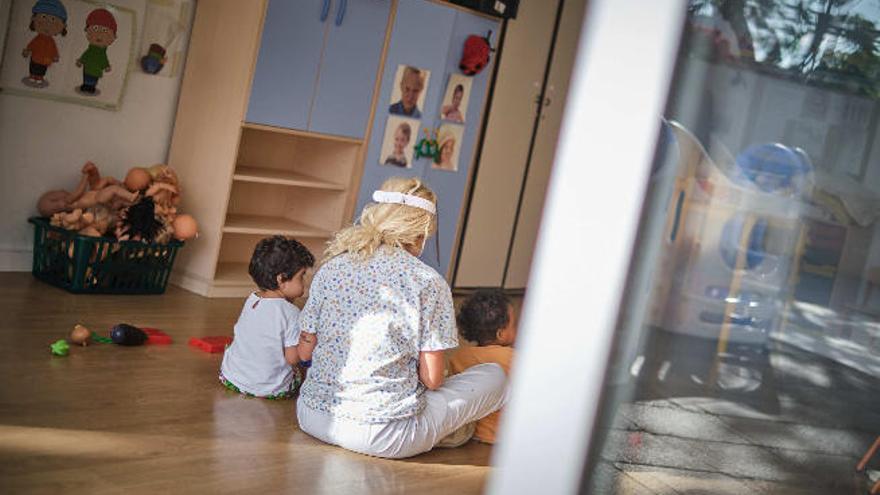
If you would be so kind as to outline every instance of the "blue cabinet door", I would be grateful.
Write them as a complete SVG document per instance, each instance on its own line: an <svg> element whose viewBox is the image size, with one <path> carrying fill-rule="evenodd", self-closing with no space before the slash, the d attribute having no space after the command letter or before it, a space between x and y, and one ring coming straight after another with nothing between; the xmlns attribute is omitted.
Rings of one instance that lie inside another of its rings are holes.
<svg viewBox="0 0 880 495"><path fill-rule="evenodd" d="M308 129L315 132L359 138L363 138L369 116L374 86L378 70L389 17L391 1L386 0L336 0L327 22L329 26Z"/></svg>
<svg viewBox="0 0 880 495"><path fill-rule="evenodd" d="M325 0L270 0L264 22L261 43L254 75L246 120L255 123L303 130L307 129L310 109L321 59L325 30L332 22L330 15L323 21L321 15Z"/></svg>

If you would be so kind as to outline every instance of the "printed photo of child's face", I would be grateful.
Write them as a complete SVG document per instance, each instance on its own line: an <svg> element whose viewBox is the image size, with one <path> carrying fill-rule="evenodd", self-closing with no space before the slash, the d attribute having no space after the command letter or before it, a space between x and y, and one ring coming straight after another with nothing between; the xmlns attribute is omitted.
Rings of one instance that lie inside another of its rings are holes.
<svg viewBox="0 0 880 495"><path fill-rule="evenodd" d="M33 28L37 33L52 37L62 32L65 28L64 22L58 17L47 14L37 14L32 17Z"/></svg>
<svg viewBox="0 0 880 495"><path fill-rule="evenodd" d="M447 166L451 166L454 153L455 144L455 140L448 140L443 146L440 152L440 163Z"/></svg>
<svg viewBox="0 0 880 495"><path fill-rule="evenodd" d="M460 151L463 136L464 126L449 124L444 124L439 128L438 139L438 148L432 164L432 168L442 170L453 172L458 170Z"/></svg>
<svg viewBox="0 0 880 495"><path fill-rule="evenodd" d="M107 47L115 41L117 35L112 30L104 26L93 25L86 28L86 38L90 44L102 47Z"/></svg>
<svg viewBox="0 0 880 495"><path fill-rule="evenodd" d="M452 104L454 108L458 109L461 103L463 96L463 94L464 90L462 89L456 88L456 89L453 94L452 100Z"/></svg>
<svg viewBox="0 0 880 495"><path fill-rule="evenodd" d="M413 71L407 71L402 78L400 87L401 91L401 101L404 107L407 112L411 111L416 105L419 99L420 94L423 88L423 83L421 75Z"/></svg>
<svg viewBox="0 0 880 495"><path fill-rule="evenodd" d="M394 153L399 155L403 154L404 150L406 146L409 142L409 136L405 132L402 127L398 127L395 133L394 140Z"/></svg>
<svg viewBox="0 0 880 495"><path fill-rule="evenodd" d="M386 123L379 159L379 165L388 165L407 168L411 167L415 152L414 147L410 145L418 139L419 121L420 120L390 115Z"/></svg>

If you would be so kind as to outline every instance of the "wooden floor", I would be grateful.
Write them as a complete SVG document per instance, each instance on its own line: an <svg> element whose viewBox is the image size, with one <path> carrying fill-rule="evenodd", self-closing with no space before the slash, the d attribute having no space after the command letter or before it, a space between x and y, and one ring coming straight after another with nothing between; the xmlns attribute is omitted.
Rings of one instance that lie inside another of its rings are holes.
<svg viewBox="0 0 880 495"><path fill-rule="evenodd" d="M458 449L440 449L408 460L394 461L367 457L322 444L297 429L293 402L242 398L220 387L216 380L221 355L203 353L185 344L191 336L230 334L242 302L237 299L206 299L171 286L163 296L112 296L72 295L37 281L25 273L0 273L0 422L0 494L41 493L151 493L300 493L305 494L480 493L486 481L491 448L474 442ZM69 357L52 357L47 345L66 336L76 322L106 335L112 325L120 322L162 328L175 339L171 346L123 347L111 344L72 348Z"/></svg>

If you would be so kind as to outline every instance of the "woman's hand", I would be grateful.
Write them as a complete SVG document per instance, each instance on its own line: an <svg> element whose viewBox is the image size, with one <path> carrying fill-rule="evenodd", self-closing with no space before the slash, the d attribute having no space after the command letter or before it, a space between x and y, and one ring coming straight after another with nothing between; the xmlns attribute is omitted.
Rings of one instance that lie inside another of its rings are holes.
<svg viewBox="0 0 880 495"><path fill-rule="evenodd" d="M421 351L419 354L419 363L418 372L420 381L430 390L436 390L443 384L445 367L444 351Z"/></svg>

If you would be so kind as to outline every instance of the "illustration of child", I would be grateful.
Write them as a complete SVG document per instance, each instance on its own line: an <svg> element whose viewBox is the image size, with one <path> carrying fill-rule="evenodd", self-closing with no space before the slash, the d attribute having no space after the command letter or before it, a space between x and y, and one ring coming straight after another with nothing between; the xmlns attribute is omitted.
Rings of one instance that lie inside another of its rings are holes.
<svg viewBox="0 0 880 495"><path fill-rule="evenodd" d="M76 65L83 68L83 83L79 88L80 92L89 95L98 95L97 86L98 82L105 72L111 72L111 66L107 54L107 49L117 38L117 24L113 15L106 9L100 8L92 11L87 17L85 31L89 46L77 60Z"/></svg>
<svg viewBox="0 0 880 495"><path fill-rule="evenodd" d="M411 127L408 123L402 122L397 127L394 134L393 149L392 153L385 159L384 164L402 167L406 167L408 163L404 150L410 141L412 132Z"/></svg>
<svg viewBox="0 0 880 495"><path fill-rule="evenodd" d="M300 310L290 302L304 294L303 277L307 269L314 265L314 258L307 248L297 241L277 235L263 239L257 244L249 264L249 274L259 289L247 298L234 329L234 340L224 354L219 376L220 382L229 389L241 394L272 399L290 398L303 380L292 366L299 362L297 346L300 336L299 321Z"/></svg>
<svg viewBox="0 0 880 495"><path fill-rule="evenodd" d="M53 38L59 34L66 36L67 10L59 0L38 0L32 8L32 14L29 29L37 33L22 52L24 58L30 57L29 75L21 81L30 87L41 88L48 86L48 82L45 78L49 66L59 61L59 54L57 46Z"/></svg>

